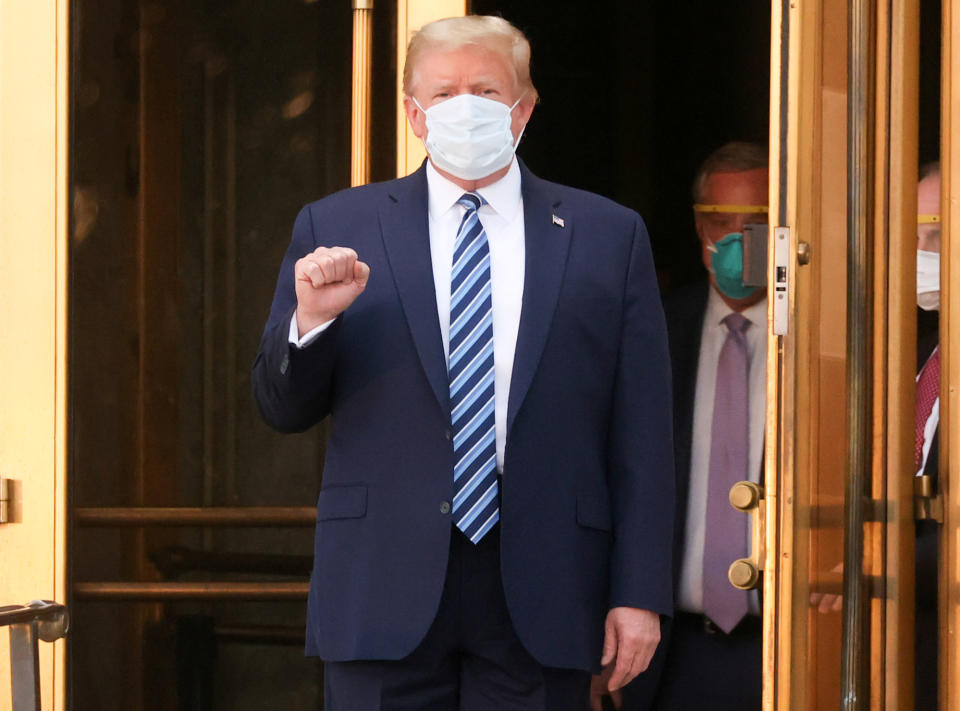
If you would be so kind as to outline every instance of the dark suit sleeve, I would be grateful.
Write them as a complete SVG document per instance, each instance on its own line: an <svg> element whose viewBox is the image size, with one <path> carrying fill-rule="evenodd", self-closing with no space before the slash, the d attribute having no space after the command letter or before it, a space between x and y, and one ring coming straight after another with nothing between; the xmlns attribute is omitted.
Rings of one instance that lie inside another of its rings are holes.
<svg viewBox="0 0 960 711"><path fill-rule="evenodd" d="M647 609L663 614L672 614L672 563L674 492L672 441L671 378L665 321L658 291L647 230L637 215L630 261L624 292L624 305L609 446L609 473L614 516L614 538L611 568L610 607L624 606Z"/></svg>
<svg viewBox="0 0 960 711"><path fill-rule="evenodd" d="M314 250L316 246L310 210L309 205L301 210L295 222L291 241L282 262L269 318L262 335L252 374L253 392L262 416L269 425L282 432L297 432L305 430L326 416L330 410L332 376L336 359L336 346L340 323L338 319L305 348L300 349L289 343L290 321L296 309L296 295L294 281L294 266L296 261Z"/></svg>

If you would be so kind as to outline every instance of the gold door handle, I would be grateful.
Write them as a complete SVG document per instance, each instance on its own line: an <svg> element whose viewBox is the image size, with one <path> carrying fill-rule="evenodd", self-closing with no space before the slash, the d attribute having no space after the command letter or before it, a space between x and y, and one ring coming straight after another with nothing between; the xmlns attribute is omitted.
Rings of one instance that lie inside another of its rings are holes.
<svg viewBox="0 0 960 711"><path fill-rule="evenodd" d="M728 578L731 584L735 587L744 590L751 590L758 586L760 579L760 571L756 564L749 558L742 558L734 561L728 570Z"/></svg>
<svg viewBox="0 0 960 711"><path fill-rule="evenodd" d="M914 477L915 520L932 520L943 524L943 495L934 492L933 479L929 474Z"/></svg>
<svg viewBox="0 0 960 711"><path fill-rule="evenodd" d="M763 569L765 535L764 534L765 506L763 489L757 484L747 481L741 481L734 485L729 492L729 499L731 506L751 516L751 553L749 557L733 561L728 570L728 578L731 584L739 589L748 590L758 587Z"/></svg>

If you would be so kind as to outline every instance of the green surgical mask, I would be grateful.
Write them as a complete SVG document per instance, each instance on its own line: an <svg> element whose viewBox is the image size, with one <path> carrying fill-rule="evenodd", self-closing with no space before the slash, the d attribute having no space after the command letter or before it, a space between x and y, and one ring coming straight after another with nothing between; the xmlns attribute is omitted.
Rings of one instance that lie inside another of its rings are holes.
<svg viewBox="0 0 960 711"><path fill-rule="evenodd" d="M755 293L759 287L753 286L744 286L743 281L743 235L738 231L727 235L714 244L708 244L707 248L711 251L711 268L717 288L725 295L732 299L738 300L747 298Z"/></svg>

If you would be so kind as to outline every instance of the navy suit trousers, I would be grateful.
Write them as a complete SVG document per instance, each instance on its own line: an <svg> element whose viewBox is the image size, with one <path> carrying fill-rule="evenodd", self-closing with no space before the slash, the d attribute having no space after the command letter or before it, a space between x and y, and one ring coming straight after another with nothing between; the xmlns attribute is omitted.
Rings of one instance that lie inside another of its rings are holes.
<svg viewBox="0 0 960 711"><path fill-rule="evenodd" d="M449 563L439 610L424 640L408 657L395 661L328 662L325 666L325 711L583 711L587 710L590 678L588 672L544 667L534 660L517 638L506 605L500 574L499 526L494 527L476 546L453 527Z"/></svg>

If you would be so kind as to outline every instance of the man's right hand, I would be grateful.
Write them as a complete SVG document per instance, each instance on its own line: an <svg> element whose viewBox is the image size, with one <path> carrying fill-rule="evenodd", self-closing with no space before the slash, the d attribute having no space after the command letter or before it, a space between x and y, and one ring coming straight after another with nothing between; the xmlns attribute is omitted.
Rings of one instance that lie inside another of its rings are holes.
<svg viewBox="0 0 960 711"><path fill-rule="evenodd" d="M300 337L317 327L335 318L345 311L365 289L369 278L370 268L366 263L359 261L357 253L350 248L336 247L320 247L295 262L294 272L297 301L296 319Z"/></svg>

